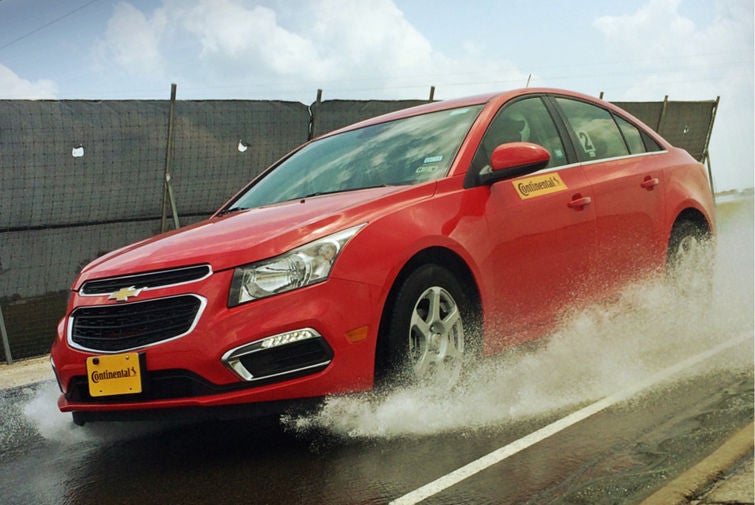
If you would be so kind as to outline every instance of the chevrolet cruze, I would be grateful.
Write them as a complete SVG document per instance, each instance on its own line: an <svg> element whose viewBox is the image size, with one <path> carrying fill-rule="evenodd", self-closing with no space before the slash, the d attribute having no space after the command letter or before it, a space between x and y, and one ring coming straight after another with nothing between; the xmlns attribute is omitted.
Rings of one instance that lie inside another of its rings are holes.
<svg viewBox="0 0 755 505"><path fill-rule="evenodd" d="M548 89L528 89L427 104L361 122L303 144L256 178L206 221L115 250L86 266L75 281L65 317L60 322L50 357L62 392L57 404L77 422L175 416L216 417L271 412L325 396L411 382L438 381L453 385L469 361L544 335L566 308L599 300L638 277L671 271L678 260L700 248L713 236L712 193L703 166L632 116L609 103L571 92Z"/></svg>

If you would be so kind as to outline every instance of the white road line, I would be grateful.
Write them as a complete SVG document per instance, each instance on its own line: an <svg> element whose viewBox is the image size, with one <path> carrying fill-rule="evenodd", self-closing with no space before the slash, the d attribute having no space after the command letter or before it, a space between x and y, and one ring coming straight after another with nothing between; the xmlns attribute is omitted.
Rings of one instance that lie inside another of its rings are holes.
<svg viewBox="0 0 755 505"><path fill-rule="evenodd" d="M494 451L444 476L392 501L389 505L413 505L439 493L460 482L549 437L601 411L626 399L649 387L666 380L687 368L694 366L724 351L753 338L751 335L744 335L721 344L707 351L689 358L655 374L651 375L647 379L585 407L534 432Z"/></svg>

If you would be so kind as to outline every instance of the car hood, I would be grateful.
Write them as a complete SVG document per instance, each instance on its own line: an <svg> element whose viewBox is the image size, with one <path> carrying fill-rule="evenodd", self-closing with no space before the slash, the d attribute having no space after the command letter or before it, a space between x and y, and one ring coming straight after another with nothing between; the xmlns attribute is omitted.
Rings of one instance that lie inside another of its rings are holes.
<svg viewBox="0 0 755 505"><path fill-rule="evenodd" d="M298 246L385 214L394 206L402 206L413 200L427 198L433 195L435 184L426 184L419 186L401 186L376 188L326 195L231 213L144 240L104 255L85 267L74 285L74 290L88 280L208 263L215 272L278 255Z"/></svg>

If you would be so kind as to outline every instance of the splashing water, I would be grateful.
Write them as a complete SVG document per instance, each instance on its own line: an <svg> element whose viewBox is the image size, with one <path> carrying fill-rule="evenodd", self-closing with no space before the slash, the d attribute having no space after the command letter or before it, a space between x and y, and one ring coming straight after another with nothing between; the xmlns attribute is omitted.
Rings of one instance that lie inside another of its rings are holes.
<svg viewBox="0 0 755 505"><path fill-rule="evenodd" d="M513 350L482 361L467 376L463 382L451 391L417 386L385 394L367 393L327 398L320 410L311 415L283 418L284 425L293 432L323 431L339 436L358 438L389 438L486 429L589 401L593 401L613 393L681 360L738 336L753 334L753 206L751 195L746 200L718 206L719 225L712 297L709 290L678 291L663 279L646 280L625 288L616 300L565 315L560 327L534 351ZM752 348L724 362L712 362L694 372L703 373L716 366L731 368L753 368ZM696 285L705 284L695 277L700 265L687 265L683 273Z"/></svg>
<svg viewBox="0 0 755 505"><path fill-rule="evenodd" d="M88 425L84 427L77 426L72 422L70 414L60 412L57 408L57 400L60 393L56 382L46 382L41 384L31 400L24 405L23 412L25 419L33 425L40 436L47 440L67 446L107 443L133 439L159 431L165 428L166 424L157 422L127 423L103 423Z"/></svg>

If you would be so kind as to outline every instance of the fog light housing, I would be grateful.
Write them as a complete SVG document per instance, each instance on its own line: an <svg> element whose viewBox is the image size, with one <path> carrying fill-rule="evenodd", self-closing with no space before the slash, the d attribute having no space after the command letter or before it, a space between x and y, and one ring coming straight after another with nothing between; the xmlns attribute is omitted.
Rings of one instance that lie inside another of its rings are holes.
<svg viewBox="0 0 755 505"><path fill-rule="evenodd" d="M311 328L304 328L271 336L233 349L225 353L221 361L242 379L249 382L276 379L285 379L317 372L326 368L333 359L333 351L322 336L315 330Z"/></svg>

